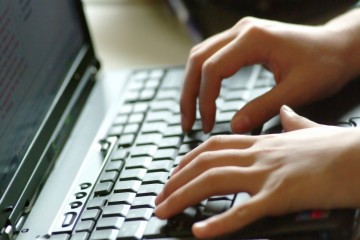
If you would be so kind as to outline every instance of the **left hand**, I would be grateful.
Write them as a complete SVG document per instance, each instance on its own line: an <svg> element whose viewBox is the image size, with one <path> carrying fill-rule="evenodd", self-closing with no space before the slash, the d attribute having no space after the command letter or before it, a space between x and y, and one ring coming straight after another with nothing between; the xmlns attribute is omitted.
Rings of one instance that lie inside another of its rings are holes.
<svg viewBox="0 0 360 240"><path fill-rule="evenodd" d="M256 220L266 216L274 216L307 209L324 209L360 206L360 176L358 172L360 168L360 130L353 128L344 128L320 125L298 115L284 105L279 113L285 133L270 135L253 136L235 135L213 137L209 140L185 156L156 200L157 207L155 213L160 218L168 218L195 204L213 195L223 195L241 192L247 192L253 197L245 203L232 208L225 212L193 225L193 232L196 237L203 238L211 238L238 230Z"/></svg>

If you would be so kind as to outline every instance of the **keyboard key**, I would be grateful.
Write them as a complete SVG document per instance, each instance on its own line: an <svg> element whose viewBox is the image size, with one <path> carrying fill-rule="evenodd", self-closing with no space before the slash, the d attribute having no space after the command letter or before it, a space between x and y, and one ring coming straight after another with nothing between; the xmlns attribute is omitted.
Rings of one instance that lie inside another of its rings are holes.
<svg viewBox="0 0 360 240"><path fill-rule="evenodd" d="M181 125L181 114L175 113L173 113L173 115L169 117L166 121L169 125Z"/></svg>
<svg viewBox="0 0 360 240"><path fill-rule="evenodd" d="M224 122L222 123L216 123L214 126L214 127L211 132L211 135L229 134L233 133L232 132L230 122Z"/></svg>
<svg viewBox="0 0 360 240"><path fill-rule="evenodd" d="M118 143L118 147L128 147L132 146L135 140L135 136L137 135L133 134L124 134L126 135L121 135L119 140Z"/></svg>
<svg viewBox="0 0 360 240"><path fill-rule="evenodd" d="M180 125L175 125L171 126L168 126L168 127L165 132L164 136L167 137L178 136L182 136L183 134L183 133L182 129Z"/></svg>
<svg viewBox="0 0 360 240"><path fill-rule="evenodd" d="M143 184L145 185L146 184L165 184L167 181L169 174L169 172L150 172L146 174L143 180Z"/></svg>
<svg viewBox="0 0 360 240"><path fill-rule="evenodd" d="M150 157L131 157L131 158L127 160L126 165L126 169L141 168L147 169L150 165L152 161L152 158Z"/></svg>
<svg viewBox="0 0 360 240"><path fill-rule="evenodd" d="M129 152L123 149L116 149L113 153L111 159L111 161L124 160L128 157L129 153Z"/></svg>
<svg viewBox="0 0 360 240"><path fill-rule="evenodd" d="M142 122L144 118L144 114L142 113L134 113L136 114L131 114L129 117L128 123L132 123L130 124L137 123L142 123Z"/></svg>
<svg viewBox="0 0 360 240"><path fill-rule="evenodd" d="M123 181L117 182L114 188L114 191L115 193L130 192L136 193L139 189L141 184L141 181L135 180L132 180L128 181Z"/></svg>
<svg viewBox="0 0 360 240"><path fill-rule="evenodd" d="M145 145L143 146L136 146L133 150L131 156L133 157L142 156L146 156L153 157L155 154L158 148L156 145Z"/></svg>
<svg viewBox="0 0 360 240"><path fill-rule="evenodd" d="M156 100L151 103L150 108L153 111L168 111L172 113L180 113L180 109L179 106L178 101L174 100Z"/></svg>
<svg viewBox="0 0 360 240"><path fill-rule="evenodd" d="M156 93L154 89L145 89L143 90L142 90L139 96L139 101L149 101L154 98L155 94Z"/></svg>
<svg viewBox="0 0 360 240"><path fill-rule="evenodd" d="M138 125L140 124L134 123L132 124L125 125L123 130L122 134L136 134L138 131L140 126Z"/></svg>
<svg viewBox="0 0 360 240"><path fill-rule="evenodd" d="M143 102L139 102L141 103L135 103L133 109L133 113L142 113L146 112L149 106L149 103Z"/></svg>
<svg viewBox="0 0 360 240"><path fill-rule="evenodd" d="M162 84L161 88L165 89L170 88L180 89L182 85L182 81L179 81L179 79L184 79L184 70L179 68L180 69L172 69L166 73Z"/></svg>
<svg viewBox="0 0 360 240"><path fill-rule="evenodd" d="M158 161L153 161L148 169L148 173L151 172L169 172L171 169L174 163L172 160L160 160ZM146 179L146 176L145 177Z"/></svg>
<svg viewBox="0 0 360 240"><path fill-rule="evenodd" d="M232 112L234 113L243 107L246 103L245 101L241 100L233 100L231 101L226 101L222 104L218 106L220 107L218 109L222 112Z"/></svg>
<svg viewBox="0 0 360 240"><path fill-rule="evenodd" d="M194 149L202 143L198 143L196 142L194 143L190 143L181 145L180 149L179 150L179 155L184 155Z"/></svg>
<svg viewBox="0 0 360 240"><path fill-rule="evenodd" d="M147 171L146 169L124 169L126 170L122 171L120 178L120 181L135 180L139 180L141 181L144 177Z"/></svg>
<svg viewBox="0 0 360 240"><path fill-rule="evenodd" d="M156 145L160 144L162 138L162 134L158 133L151 133L147 134L142 134L138 137L137 141L137 145L147 145L151 144Z"/></svg>
<svg viewBox="0 0 360 240"><path fill-rule="evenodd" d="M163 138L159 146L159 148L179 148L179 147L181 143L182 138L181 136L178 136L174 137L167 137Z"/></svg>
<svg viewBox="0 0 360 240"><path fill-rule="evenodd" d="M127 122L128 116L126 115L118 115L115 119L113 123L115 125L123 125Z"/></svg>
<svg viewBox="0 0 360 240"><path fill-rule="evenodd" d="M82 213L81 218L81 220L85 221L88 220L97 221L100 216L101 212L101 211L97 209L94 209L90 210L86 210Z"/></svg>
<svg viewBox="0 0 360 240"><path fill-rule="evenodd" d="M140 81L130 81L128 88L131 91L137 91L141 90L144 86L144 82Z"/></svg>
<svg viewBox="0 0 360 240"><path fill-rule="evenodd" d="M88 202L87 209L97 209L101 210L104 205L105 205L106 201L106 199L101 197L96 197L92 199Z"/></svg>
<svg viewBox="0 0 360 240"><path fill-rule="evenodd" d="M208 200L210 201L207 201L204 211L202 212L202 216L205 217L209 217L214 215L219 214L226 211L227 210L231 207L232 202L228 200L223 200L217 201L219 200L212 201Z"/></svg>
<svg viewBox="0 0 360 240"><path fill-rule="evenodd" d="M126 93L126 94L124 98L127 103L139 101L138 100L140 96L140 93L137 91L129 91L127 92Z"/></svg>
<svg viewBox="0 0 360 240"><path fill-rule="evenodd" d="M166 237L167 220L163 220L156 217L152 217L149 221L145 230L144 235L145 238L157 238Z"/></svg>
<svg viewBox="0 0 360 240"><path fill-rule="evenodd" d="M91 220L87 220L89 221L81 221L76 225L75 232L90 232L94 229L95 221Z"/></svg>
<svg viewBox="0 0 360 240"><path fill-rule="evenodd" d="M145 88L148 89L156 89L160 84L160 78L156 77L154 78L148 79L145 84Z"/></svg>
<svg viewBox="0 0 360 240"><path fill-rule="evenodd" d="M114 184L111 182L101 182L103 183L98 183L95 187L95 196L104 196L110 194L110 193L112 189Z"/></svg>
<svg viewBox="0 0 360 240"><path fill-rule="evenodd" d="M117 238L117 240L132 239L142 239L147 223L147 221L131 221L129 222L125 222L123 225L123 226L118 233Z"/></svg>
<svg viewBox="0 0 360 240"><path fill-rule="evenodd" d="M164 184L147 184L145 185L141 185L139 191L137 192L137 196L155 196L159 195L159 194L162 190L164 188Z"/></svg>
<svg viewBox="0 0 360 240"><path fill-rule="evenodd" d="M116 125L112 127L111 128L108 133L109 136L120 136L122 134L124 127L123 125Z"/></svg>
<svg viewBox="0 0 360 240"><path fill-rule="evenodd" d="M102 217L126 217L127 214L130 209L130 205L123 204L121 205L113 205L107 206L104 208Z"/></svg>
<svg viewBox="0 0 360 240"><path fill-rule="evenodd" d="M94 231L91 235L90 240L112 240L116 239L116 238L118 234L119 230L108 229L106 230L100 230Z"/></svg>
<svg viewBox="0 0 360 240"><path fill-rule="evenodd" d="M122 161L109 161L106 165L104 169L105 169L106 172L115 171L120 172L122 169L124 165L124 162Z"/></svg>
<svg viewBox="0 0 360 240"><path fill-rule="evenodd" d="M51 236L51 240L68 240L70 239L70 235L68 234L61 234L57 235L53 235Z"/></svg>
<svg viewBox="0 0 360 240"><path fill-rule="evenodd" d="M157 122L161 121L163 122L167 122L168 119L172 117L172 115L173 115L171 111L158 111L154 112L149 112L146 118L146 121L149 122Z"/></svg>
<svg viewBox="0 0 360 240"><path fill-rule="evenodd" d="M222 112L224 113L217 114L216 117L216 123L226 123L230 124L231 119L233 118L234 114L233 112Z"/></svg>
<svg viewBox="0 0 360 240"><path fill-rule="evenodd" d="M151 208L140 208L138 209L131 209L128 214L126 218L126 221L146 220L148 220L150 219L152 215L154 210Z"/></svg>
<svg viewBox="0 0 360 240"><path fill-rule="evenodd" d="M115 182L118 178L119 173L116 171L112 171L110 172L106 172L102 173L102 175L100 177L100 182Z"/></svg>
<svg viewBox="0 0 360 240"><path fill-rule="evenodd" d="M155 196L143 196L141 197L136 197L134 201L133 200L132 208L155 208Z"/></svg>
<svg viewBox="0 0 360 240"><path fill-rule="evenodd" d="M179 149L170 148L166 148L164 149L159 149L154 156L154 160L173 160L177 154L178 150Z"/></svg>
<svg viewBox="0 0 360 240"><path fill-rule="evenodd" d="M237 206L242 204L247 201L251 198L249 194L244 192L236 194L235 198L233 202L232 206Z"/></svg>
<svg viewBox="0 0 360 240"><path fill-rule="evenodd" d="M158 121L160 122L154 122L148 123L148 122L144 124L142 131L142 133L161 133L162 135L164 134L166 129L168 125L166 122Z"/></svg>
<svg viewBox="0 0 360 240"><path fill-rule="evenodd" d="M131 205L134 199L135 199L136 193L132 193L126 192L124 193L115 193L111 195L108 201L108 204L111 205L115 205L126 204Z"/></svg>
<svg viewBox="0 0 360 240"><path fill-rule="evenodd" d="M130 82L134 81L135 82L145 82L146 78L147 80L149 76L149 72L146 70L140 70L136 72L134 72L131 76L131 80Z"/></svg>
<svg viewBox="0 0 360 240"><path fill-rule="evenodd" d="M202 131L192 131L185 135L183 142L186 143L198 142L201 143L205 141L209 138L209 134L206 134Z"/></svg>
<svg viewBox="0 0 360 240"><path fill-rule="evenodd" d="M97 230L108 229L120 229L123 224L125 220L125 218L123 217L106 217L108 218L103 218L98 221L97 224L96 228Z"/></svg>
<svg viewBox="0 0 360 240"><path fill-rule="evenodd" d="M88 240L90 235L90 233L86 232L80 232L76 233L71 236L71 240ZM53 239L52 237L51 240Z"/></svg>
<svg viewBox="0 0 360 240"><path fill-rule="evenodd" d="M149 80L155 79L159 79L163 78L163 77L165 73L166 72L162 69L152 69L150 72L149 78L151 79Z"/></svg>
<svg viewBox="0 0 360 240"><path fill-rule="evenodd" d="M180 93L178 90L179 89L165 89L161 91L160 90L156 97L157 100L172 100L179 101L180 95L179 97Z"/></svg>

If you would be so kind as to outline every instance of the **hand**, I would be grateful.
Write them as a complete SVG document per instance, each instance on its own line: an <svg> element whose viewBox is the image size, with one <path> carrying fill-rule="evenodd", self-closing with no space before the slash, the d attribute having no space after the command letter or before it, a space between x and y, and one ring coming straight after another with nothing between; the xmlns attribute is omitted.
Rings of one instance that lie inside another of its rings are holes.
<svg viewBox="0 0 360 240"><path fill-rule="evenodd" d="M155 213L160 218L168 218L195 204L213 195L223 195L241 192L248 192L252 197L242 205L234 207L223 213L212 217L202 222L194 224L193 232L196 237L203 238L210 238L235 231L260 218L267 216L274 216L307 209L324 209L360 206L360 178L358 172L360 168L360 130L355 128L344 128L319 125L296 114L287 107L282 107L280 114L282 124L286 132L281 134L254 136L233 135L216 137L209 140L185 156L156 200L157 207Z"/></svg>
<svg viewBox="0 0 360 240"><path fill-rule="evenodd" d="M239 110L232 120L232 130L238 133L250 131L278 113L278 109L284 104L295 107L329 96L339 90L354 75L349 69L345 55L344 34L337 32L331 28L332 24L314 27L289 24L253 18L243 18L234 27L207 40L193 48L187 63L184 83L181 98L182 126L184 131L189 131L195 121L196 103L199 97L199 108L202 119L204 132L209 132L214 126L216 107L215 101L219 94L222 79L232 75L244 66L255 64L262 64L273 72L277 84L272 90L252 101Z"/></svg>

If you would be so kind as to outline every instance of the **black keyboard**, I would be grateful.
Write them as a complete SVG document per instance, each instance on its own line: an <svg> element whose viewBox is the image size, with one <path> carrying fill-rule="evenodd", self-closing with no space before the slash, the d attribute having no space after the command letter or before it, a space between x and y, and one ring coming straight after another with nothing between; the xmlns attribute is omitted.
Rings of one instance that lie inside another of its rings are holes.
<svg viewBox="0 0 360 240"><path fill-rule="evenodd" d="M275 84L272 74L258 66L243 69L232 77L223 81L220 95L217 101L216 123L212 131L207 135L202 132L200 117L198 114L192 131L185 135L181 129L179 104L178 104L184 72L183 68L175 68L167 70L154 69L135 72L131 77L124 103L119 109L116 117L108 133L108 137L103 143L104 149L108 149L110 145L114 146L110 152L105 151L107 156L107 160L95 186L90 198L71 235L71 240L138 239L171 238L192 238L191 225L195 222L225 211L235 205L240 204L249 199L249 195L245 193L211 197L188 209L169 220L161 220L154 215L155 199L168 179L172 171L179 163L184 155L214 135L231 133L230 121L236 111L249 101L269 90ZM264 227L274 224L274 220L266 221L259 224ZM277 223L280 227L282 223L293 222L287 218L283 218ZM250 233L258 233L260 228L253 231L250 225ZM260 130L250 134L265 133Z"/></svg>

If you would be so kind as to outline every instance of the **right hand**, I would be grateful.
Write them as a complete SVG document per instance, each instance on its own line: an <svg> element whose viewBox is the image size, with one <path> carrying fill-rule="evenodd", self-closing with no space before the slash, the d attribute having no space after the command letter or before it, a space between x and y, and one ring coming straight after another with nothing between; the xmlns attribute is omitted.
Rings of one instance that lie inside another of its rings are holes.
<svg viewBox="0 0 360 240"><path fill-rule="evenodd" d="M210 38L193 48L187 63L185 77L181 99L182 126L184 131L191 130L196 114L196 102L199 97L199 106L204 132L210 132L215 122L216 105L215 101L219 94L222 80L236 73L241 67L254 64L261 64L273 72L277 85L266 93L250 102L237 112L232 121L232 130L237 133L247 132L262 124L279 112L280 107L284 104L295 107L326 97L336 92L349 80L354 77L346 69L347 65L345 60L343 39L341 34L335 33L331 27L326 25L314 27L282 23L278 22L253 18L243 18L234 27Z"/></svg>

